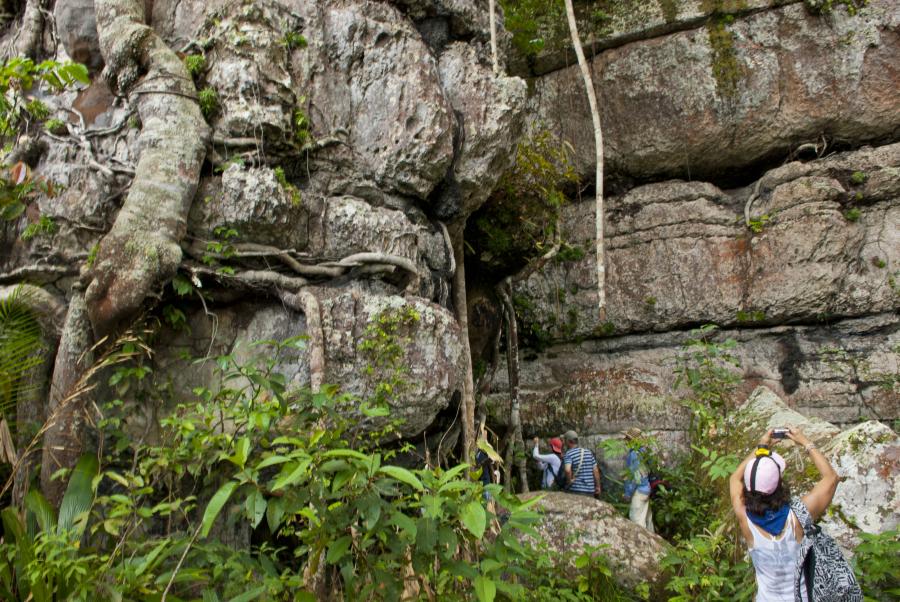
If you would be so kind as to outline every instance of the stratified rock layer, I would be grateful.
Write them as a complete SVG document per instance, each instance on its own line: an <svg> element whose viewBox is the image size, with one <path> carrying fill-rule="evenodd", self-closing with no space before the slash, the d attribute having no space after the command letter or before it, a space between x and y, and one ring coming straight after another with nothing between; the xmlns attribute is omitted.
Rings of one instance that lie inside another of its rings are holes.
<svg viewBox="0 0 900 602"><path fill-rule="evenodd" d="M587 201L563 209L563 239L587 252L574 261L552 261L516 287L527 328L556 339L682 328L704 322L758 326L794 320L820 320L835 316L858 316L899 309L898 281L900 259L900 143L836 155L808 163L793 162L769 172L747 188L725 192L704 182L669 181L637 187L621 197L608 198L606 208L608 323L599 325L596 319L596 278L593 254L593 202ZM751 221L745 225L745 210Z"/></svg>
<svg viewBox="0 0 900 602"><path fill-rule="evenodd" d="M727 22L720 19L703 21L691 29L610 49L593 59L593 75L602 116L607 171L639 178L731 178L742 168L773 159L781 161L803 143L826 139L854 144L893 138L900 126L900 103L895 102L900 76L898 68L900 8L894 0L873 0L854 17L837 8L828 17L811 15L801 3L760 11ZM561 135L573 145L578 169L587 176L593 171L594 155L591 120L578 68L574 66L537 78L533 103L534 122Z"/></svg>

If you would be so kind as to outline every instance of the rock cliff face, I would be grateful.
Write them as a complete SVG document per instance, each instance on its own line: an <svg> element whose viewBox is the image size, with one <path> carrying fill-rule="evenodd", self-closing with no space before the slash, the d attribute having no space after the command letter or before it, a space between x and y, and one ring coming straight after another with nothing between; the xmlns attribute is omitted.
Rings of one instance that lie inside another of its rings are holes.
<svg viewBox="0 0 900 602"><path fill-rule="evenodd" d="M526 335L520 376L526 436L574 428L588 437L603 437L634 424L679 441L687 421L674 390L673 364L691 328L713 321L736 340L743 394L764 383L795 409L840 424L900 418L897 377L900 360L900 79L900 5L890 0L871 0L852 16L842 4L824 16L800 1L614 2L599 23L592 3L578 3L603 117L608 191L606 212L608 317L597 320L592 191L561 209L561 238L575 253L561 254L515 285L514 300ZM169 229L182 255L173 285L151 286L142 305L163 316L174 307L185 316L167 326L156 357L156 377L186 392L209 372L179 373L177 357L234 351L238 341L306 335L311 343L280 365L294 385L339 382L347 391L366 393L365 360L358 346L368 323L385 309L410 309L420 316L402 351L410 386L392 402L407 438L428 431L457 405L467 362L450 290L457 267L450 233L483 208L515 160L517 144L538 130L549 130L570 152L581 182L593 181L593 138L582 83L562 44L549 41L537 55L525 59L504 30L498 36L502 75L495 76L490 58L487 2L472 0L268 0L257 2L155 0L141 17L171 50L204 58L193 77L210 130L201 169L193 171L197 191L176 216L134 232L134 243L100 255L107 273L125 256L163 262L140 244L158 229ZM25 282L40 286L63 307L92 277L98 247L121 214L139 161L157 142L127 99L115 95L102 74L115 75L114 50L101 46L93 2L57 0L54 7L61 46L46 52L85 61L94 77L88 88L44 99L65 127L54 135L32 132L20 154L40 176L58 185L59 195L40 197L17 222L4 222L0 234L0 286ZM491 383L483 381L493 426L505 425L508 385L502 365ZM488 364L497 326L488 312L473 321L477 364ZM25 241L22 231L43 216L55 227ZM507 273L475 273L470 281L490 288ZM149 80L139 82L133 96L156 93ZM0 45L8 49L18 33L11 27ZM476 263L482 249L470 248L469 261Z"/></svg>

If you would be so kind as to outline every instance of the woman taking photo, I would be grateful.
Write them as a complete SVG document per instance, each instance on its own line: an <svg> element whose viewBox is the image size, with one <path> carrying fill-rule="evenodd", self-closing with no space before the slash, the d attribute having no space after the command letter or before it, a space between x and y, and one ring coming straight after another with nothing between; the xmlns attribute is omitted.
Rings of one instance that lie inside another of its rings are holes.
<svg viewBox="0 0 900 602"><path fill-rule="evenodd" d="M733 509L748 547L756 575L757 591L756 602L794 602L794 575L804 530L789 505L791 500L789 485L783 478L785 460L771 449L774 430L770 430L761 439L758 446L739 466L730 478L730 493ZM819 519L832 501L838 481L838 476L826 458L798 428L778 429L783 438L788 438L807 451L821 477L811 491L800 498L814 521ZM807 599L805 586L801 585L803 601Z"/></svg>

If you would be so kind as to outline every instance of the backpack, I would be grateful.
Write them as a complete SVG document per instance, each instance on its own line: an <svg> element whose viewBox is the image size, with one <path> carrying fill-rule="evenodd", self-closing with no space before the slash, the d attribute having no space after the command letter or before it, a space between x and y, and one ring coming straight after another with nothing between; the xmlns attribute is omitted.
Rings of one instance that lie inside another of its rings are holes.
<svg viewBox="0 0 900 602"><path fill-rule="evenodd" d="M662 490L671 491L672 489L671 485L661 475L654 473L647 474L650 488L650 498L656 498L661 494Z"/></svg>
<svg viewBox="0 0 900 602"><path fill-rule="evenodd" d="M820 527L814 523L806 507L798 498L791 502L790 506L803 528L804 536L800 545L800 551L795 571L794 586L796 602L801 602L801 574L804 579L809 602L863 602L861 589L851 568L833 538L821 531Z"/></svg>
<svg viewBox="0 0 900 602"><path fill-rule="evenodd" d="M561 458L561 462L557 471L555 473L550 466L551 473L554 477L554 483L553 485L554 489L562 490L566 490L568 486L567 478L565 472L563 460Z"/></svg>

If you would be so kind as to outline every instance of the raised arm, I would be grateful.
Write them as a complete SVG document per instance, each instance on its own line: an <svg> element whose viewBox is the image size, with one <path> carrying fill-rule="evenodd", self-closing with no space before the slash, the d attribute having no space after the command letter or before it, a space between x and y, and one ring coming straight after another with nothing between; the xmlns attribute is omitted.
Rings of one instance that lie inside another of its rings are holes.
<svg viewBox="0 0 900 602"><path fill-rule="evenodd" d="M818 520L823 514L833 499L839 479L836 472L826 458L798 427L791 427L788 433L788 437L808 452L810 457L821 476L819 480L810 492L801 498L814 520Z"/></svg>

